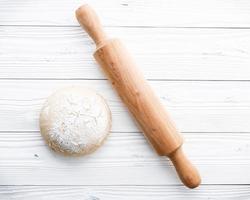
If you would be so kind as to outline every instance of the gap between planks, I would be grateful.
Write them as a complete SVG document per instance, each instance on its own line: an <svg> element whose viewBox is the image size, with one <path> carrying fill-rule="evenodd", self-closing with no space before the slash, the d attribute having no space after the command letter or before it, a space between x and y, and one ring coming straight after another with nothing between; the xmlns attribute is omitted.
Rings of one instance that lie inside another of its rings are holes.
<svg viewBox="0 0 250 200"><path fill-rule="evenodd" d="M250 27L212 27L201 27L183 26L142 26L138 25L134 26L125 26L113 25L115 26L109 25L103 25L104 29L107 28L121 28L136 29L140 28L145 29L230 29L250 29ZM5 25L0 24L0 27L31 27L51 28L78 28L81 26L77 24L73 25L34 25L25 25L19 24L21 25L3 24Z"/></svg>

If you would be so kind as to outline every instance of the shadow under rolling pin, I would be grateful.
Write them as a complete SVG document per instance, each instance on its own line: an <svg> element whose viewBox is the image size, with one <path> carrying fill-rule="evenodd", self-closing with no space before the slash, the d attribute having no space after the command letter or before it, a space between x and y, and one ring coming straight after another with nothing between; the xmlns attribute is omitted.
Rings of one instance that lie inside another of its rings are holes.
<svg viewBox="0 0 250 200"><path fill-rule="evenodd" d="M181 148L183 141L174 124L169 117L167 112L162 104L136 66L133 60L126 49L118 39L108 39L94 10L88 5L84 5L76 10L76 17L80 24L95 42L97 48L94 54L95 58L104 71L119 95L139 124L149 142L160 156L167 156L171 159L182 182L189 188L195 188L200 184L201 180L200 176L197 170L186 157Z"/></svg>

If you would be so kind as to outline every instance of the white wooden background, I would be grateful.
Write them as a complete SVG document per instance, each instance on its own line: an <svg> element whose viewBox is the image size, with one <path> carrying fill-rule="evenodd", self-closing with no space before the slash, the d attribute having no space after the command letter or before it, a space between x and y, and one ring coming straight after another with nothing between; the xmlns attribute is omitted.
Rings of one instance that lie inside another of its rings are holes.
<svg viewBox="0 0 250 200"><path fill-rule="evenodd" d="M171 164L163 158L159 158L145 141L135 124L93 59L92 54L94 47L93 43L78 25L74 17L74 10L84 2L69 0L0 0L0 200L7 200L116 200L120 199L151 200L174 200L222 199L250 200L250 0L96 0L88 1L98 12L109 34L120 38L125 42L153 87L174 118L185 139L184 149L200 170L204 182L198 189L192 190L186 189L177 178ZM102 148L92 155L81 158L65 158L54 153L46 146L39 133L38 116L41 106L48 95L57 88L72 84L83 85L96 89L107 99L113 113L113 124L112 133Z"/></svg>

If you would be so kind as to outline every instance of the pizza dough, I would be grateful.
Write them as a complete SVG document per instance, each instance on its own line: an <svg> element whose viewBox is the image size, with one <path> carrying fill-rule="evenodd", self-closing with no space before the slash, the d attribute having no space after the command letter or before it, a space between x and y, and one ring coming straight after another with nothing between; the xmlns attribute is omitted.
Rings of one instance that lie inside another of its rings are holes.
<svg viewBox="0 0 250 200"><path fill-rule="evenodd" d="M40 118L40 127L41 133L50 147L54 150L62 153L66 155L81 155L88 154L92 152L102 145L103 142L110 132L111 126L111 112L105 100L94 91L78 86L72 86L70 87L64 88L57 91L48 98L41 111Z"/></svg>

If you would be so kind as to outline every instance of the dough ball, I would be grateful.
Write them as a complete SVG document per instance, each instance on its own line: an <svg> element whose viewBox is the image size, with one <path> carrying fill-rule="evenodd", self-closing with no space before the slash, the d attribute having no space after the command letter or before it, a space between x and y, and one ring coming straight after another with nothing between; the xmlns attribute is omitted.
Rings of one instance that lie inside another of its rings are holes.
<svg viewBox="0 0 250 200"><path fill-rule="evenodd" d="M81 155L88 154L92 152L102 145L103 142L110 132L111 126L111 112L105 100L94 91L78 86L72 86L70 87L64 88L57 91L48 98L41 111L40 118L40 127L41 133L50 147L54 150L62 153L66 155Z"/></svg>

